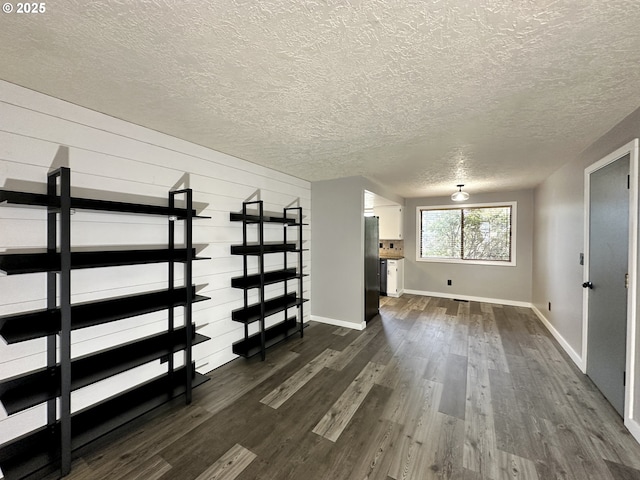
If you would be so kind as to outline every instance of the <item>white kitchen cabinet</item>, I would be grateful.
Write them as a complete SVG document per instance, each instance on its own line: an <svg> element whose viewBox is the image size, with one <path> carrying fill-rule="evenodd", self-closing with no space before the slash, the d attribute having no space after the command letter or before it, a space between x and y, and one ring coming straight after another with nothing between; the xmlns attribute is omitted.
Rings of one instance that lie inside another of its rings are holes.
<svg viewBox="0 0 640 480"><path fill-rule="evenodd" d="M391 240L404 239L403 232L403 206L380 206L378 207L374 207L374 215L379 216L379 238L383 240Z"/></svg>
<svg viewBox="0 0 640 480"><path fill-rule="evenodd" d="M389 259L387 262L387 296L394 297L400 297L404 292L404 259L399 259L395 260Z"/></svg>

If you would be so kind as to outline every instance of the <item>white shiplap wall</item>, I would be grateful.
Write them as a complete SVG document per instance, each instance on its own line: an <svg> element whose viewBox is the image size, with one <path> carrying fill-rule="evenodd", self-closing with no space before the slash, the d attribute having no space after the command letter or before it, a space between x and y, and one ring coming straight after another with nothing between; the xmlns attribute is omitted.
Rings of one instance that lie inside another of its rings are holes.
<svg viewBox="0 0 640 480"><path fill-rule="evenodd" d="M194 221L194 241L199 255L212 258L194 263L194 283L199 286L198 293L211 297L210 301L194 304L194 318L198 331L212 339L193 348L198 371L207 372L233 359L231 344L243 336L243 326L230 320L230 312L244 303L242 291L230 288L230 278L242 273L242 257L230 255L230 245L242 242L241 224L229 222L229 211L240 211L243 201L258 191L266 210L277 212L294 203L302 206L307 222L310 218L310 183L305 181L8 83L0 81L0 188L45 193L47 172L60 166L71 167L72 196L136 202L142 195L144 202L166 205L167 192L178 186L192 187L198 214L212 217ZM163 218L78 211L72 218L72 244L76 250L167 245L167 220ZM159 264L72 271L72 303L166 288L167 265ZM166 325L166 311L150 314L72 332L72 356L78 356L164 329ZM46 245L46 217L44 209L0 206L0 252L27 249L43 249ZM45 307L46 283L45 273L11 276L0 274L0 316ZM0 341L0 380L45 365L45 340L40 339L12 345ZM163 371L158 361L73 393L72 407L74 411ZM0 408L0 444L46 422L44 407L36 407L10 417ZM281 240L282 227L269 225L266 231L266 240ZM267 265L273 269L282 264L282 255L269 255ZM304 232L305 248L311 248L311 229L307 225ZM270 296L281 293L282 285L267 287ZM305 277L304 298L309 296L309 277ZM309 273L309 252L305 252L305 273ZM310 310L306 303L305 321Z"/></svg>

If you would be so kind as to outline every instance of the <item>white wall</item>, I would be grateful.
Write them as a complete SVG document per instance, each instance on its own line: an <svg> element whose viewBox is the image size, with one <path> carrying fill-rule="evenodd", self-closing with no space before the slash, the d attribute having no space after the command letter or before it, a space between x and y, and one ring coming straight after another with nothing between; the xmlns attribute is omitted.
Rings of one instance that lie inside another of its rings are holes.
<svg viewBox="0 0 640 480"><path fill-rule="evenodd" d="M510 304L527 305L531 302L532 288L532 268L533 190L480 194L475 194L466 204L505 202L517 202L516 229L516 266L511 266L447 263L417 261L417 223L416 208L422 206L461 205L447 197L415 198L407 199L404 213L405 245L405 291L454 298L470 299L474 298ZM447 285L448 279L452 280L452 286Z"/></svg>
<svg viewBox="0 0 640 480"><path fill-rule="evenodd" d="M309 221L311 203L310 184L305 181L193 144L4 82L0 82L0 188L45 193L47 173L54 167L67 166L71 168L72 195L133 202L143 195L145 202L166 205L167 191L185 183L194 190L194 199L200 214L212 217L194 221L194 241L201 255L212 259L194 262L194 283L200 286L199 293L211 297L210 301L194 304L194 317L198 332L212 338L194 348L194 358L199 372L207 372L233 359L231 344L243 337L243 326L230 320L231 311L243 305L243 292L230 287L230 278L242 274L242 257L230 255L230 245L242 242L241 224L229 222L229 212L241 210L242 202L258 190L267 210L278 211L298 200ZM117 248L123 246L164 245L167 240L167 219L159 218L77 211L72 217L72 244L78 248ZM166 288L167 265L161 264L73 271L72 276L72 303ZM165 329L167 312L159 312L72 332L72 354L76 356ZM1 206L0 211L0 250L43 249L46 245L46 217L43 209ZM9 276L0 273L0 316L45 307L45 274ZM45 365L45 344L42 339L11 345L0 342L0 380ZM161 368L157 362L74 393L71 407L76 410L115 390L120 390L156 374ZM0 443L45 422L44 408L36 407L10 417L0 412ZM268 225L267 239L281 239L282 227ZM268 264L274 268L282 263L282 255L268 256ZM311 227L305 227L306 248L310 248ZM311 278L306 276L304 294L308 298ZM305 258L306 273L310 273L308 251ZM267 291L279 292L282 286L272 286Z"/></svg>

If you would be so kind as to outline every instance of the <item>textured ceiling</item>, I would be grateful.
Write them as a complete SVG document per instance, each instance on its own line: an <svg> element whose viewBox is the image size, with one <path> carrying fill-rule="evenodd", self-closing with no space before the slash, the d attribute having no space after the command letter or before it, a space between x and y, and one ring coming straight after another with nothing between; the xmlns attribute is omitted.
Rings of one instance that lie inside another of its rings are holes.
<svg viewBox="0 0 640 480"><path fill-rule="evenodd" d="M533 187L640 105L640 2L636 0L237 0L195 1L173 0L47 0L45 14L0 14L0 78L311 181L361 174L406 197L449 194L462 182L470 193Z"/></svg>

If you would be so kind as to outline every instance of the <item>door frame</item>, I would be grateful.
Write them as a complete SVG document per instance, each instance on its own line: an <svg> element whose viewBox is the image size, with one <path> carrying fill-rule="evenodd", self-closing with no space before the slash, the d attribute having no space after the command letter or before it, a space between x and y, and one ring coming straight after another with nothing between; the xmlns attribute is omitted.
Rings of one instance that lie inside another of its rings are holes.
<svg viewBox="0 0 640 480"><path fill-rule="evenodd" d="M624 408L624 423L638 440L640 433L640 425L634 418L633 394L635 387L635 379L637 312L638 234L638 155L639 139L636 138L585 169L584 180L584 256L583 282L589 281L589 240L590 218L590 175L600 169L629 154L630 158L629 232L628 270L629 280L627 300L626 359L625 403ZM585 288L583 292L582 362L581 369L586 374L588 358L588 325L589 313L588 309L589 289Z"/></svg>

